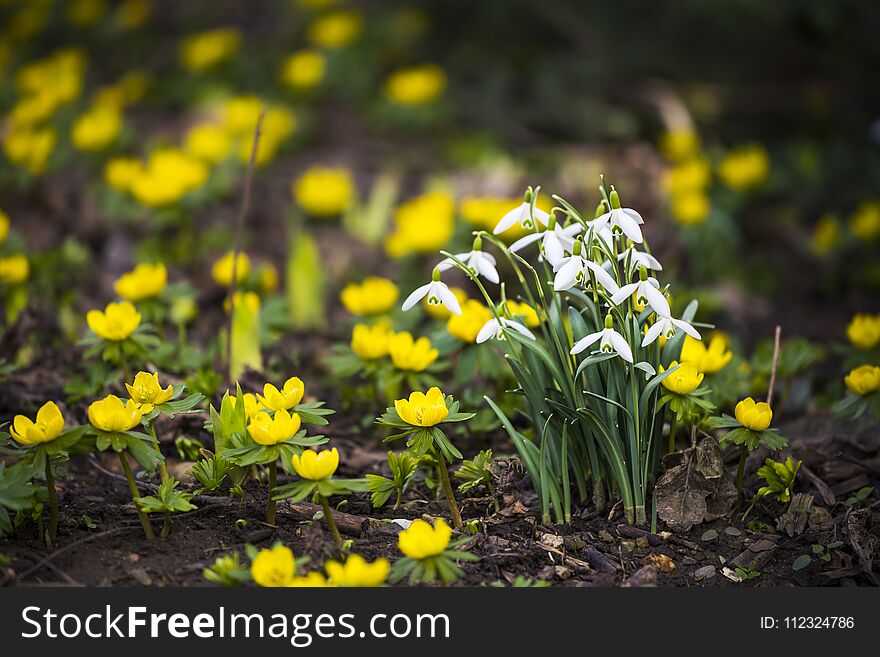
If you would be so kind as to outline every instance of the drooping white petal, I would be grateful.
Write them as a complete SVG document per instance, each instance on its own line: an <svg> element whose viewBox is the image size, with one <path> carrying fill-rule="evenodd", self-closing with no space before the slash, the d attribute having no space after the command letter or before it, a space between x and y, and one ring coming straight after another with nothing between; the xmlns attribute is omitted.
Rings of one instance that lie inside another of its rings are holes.
<svg viewBox="0 0 880 657"><path fill-rule="evenodd" d="M596 275L598 283L602 285L609 294L615 294L619 289L619 287L614 279L599 265L592 261L587 260L583 264Z"/></svg>
<svg viewBox="0 0 880 657"><path fill-rule="evenodd" d="M544 237L543 242L544 252L548 262L552 265L561 261L565 256L565 250L563 245L556 234L548 231L544 233Z"/></svg>
<svg viewBox="0 0 880 657"><path fill-rule="evenodd" d="M481 276L491 282L497 284L500 282L500 278L493 262L487 257L473 258L471 261Z"/></svg>
<svg viewBox="0 0 880 657"><path fill-rule="evenodd" d="M535 220L545 226L549 224L550 214L536 207L534 211L534 216ZM529 208L529 204L525 204L525 213L528 217Z"/></svg>
<svg viewBox="0 0 880 657"><path fill-rule="evenodd" d="M476 343L483 343L496 336L499 331L499 323L494 317L485 323L476 336Z"/></svg>
<svg viewBox="0 0 880 657"><path fill-rule="evenodd" d="M691 325L683 320L669 318L673 325L683 330L685 333L698 340L701 340L701 336L699 332Z"/></svg>
<svg viewBox="0 0 880 657"><path fill-rule="evenodd" d="M504 232L510 228L515 224L520 222L524 207L526 212L528 212L528 204L524 203L506 213L498 223L493 231L496 235Z"/></svg>
<svg viewBox="0 0 880 657"><path fill-rule="evenodd" d="M642 347L645 347L657 340L657 339L661 334L663 330L663 325L661 321L657 321L650 327L646 333L644 338L641 344Z"/></svg>
<svg viewBox="0 0 880 657"><path fill-rule="evenodd" d="M667 300L660 290L653 285L651 281L647 281L642 287L643 292L653 310L660 315L669 316L671 311Z"/></svg>
<svg viewBox="0 0 880 657"><path fill-rule="evenodd" d="M554 291L561 291L569 289L575 285L578 274L583 270L583 259L579 256L572 256L563 263L559 269L554 280Z"/></svg>
<svg viewBox="0 0 880 657"><path fill-rule="evenodd" d="M636 210L629 208L621 208L622 212L628 215L632 218L639 224L644 224L644 221L642 217Z"/></svg>
<svg viewBox="0 0 880 657"><path fill-rule="evenodd" d="M414 290L406 299L402 306L402 311L407 311L413 307L419 301L427 295L433 283L428 283Z"/></svg>
<svg viewBox="0 0 880 657"><path fill-rule="evenodd" d="M533 340L535 339L534 334L526 327L518 322L504 318L502 318L501 322L505 328L511 329L518 332L527 337Z"/></svg>
<svg viewBox="0 0 880 657"><path fill-rule="evenodd" d="M622 335L621 335L612 329L608 334L611 343L617 353L625 360L631 363L633 362L633 356L629 345Z"/></svg>
<svg viewBox="0 0 880 657"><path fill-rule="evenodd" d="M620 287L618 291L614 293L611 299L614 305L618 305L622 302L630 297L640 285L637 283L632 283Z"/></svg>
<svg viewBox="0 0 880 657"><path fill-rule="evenodd" d="M603 331L599 331L588 335L576 342L570 351L570 354L575 355L585 350L599 340L603 335Z"/></svg>
<svg viewBox="0 0 880 657"><path fill-rule="evenodd" d="M441 271L446 271L455 266L455 264L452 258L446 258L437 265L438 269ZM466 264L471 252L467 252L463 253L457 253L454 257L458 260Z"/></svg>
<svg viewBox="0 0 880 657"><path fill-rule="evenodd" d="M443 304L453 313L457 315L463 314L458 300L445 283L438 282L431 284L435 286L432 292L436 293Z"/></svg>
<svg viewBox="0 0 880 657"><path fill-rule="evenodd" d="M509 251L516 252L533 243L539 240L543 237L544 233L537 232L531 233L517 240L509 246Z"/></svg>
<svg viewBox="0 0 880 657"><path fill-rule="evenodd" d="M628 238L637 243L642 243L643 241L641 230L637 221L632 217L621 210L616 210L611 222L619 227Z"/></svg>

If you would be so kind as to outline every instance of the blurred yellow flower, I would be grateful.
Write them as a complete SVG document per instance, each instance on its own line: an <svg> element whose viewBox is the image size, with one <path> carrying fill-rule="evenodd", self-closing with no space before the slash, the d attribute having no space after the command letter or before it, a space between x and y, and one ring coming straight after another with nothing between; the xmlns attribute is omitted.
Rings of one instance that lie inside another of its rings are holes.
<svg viewBox="0 0 880 657"><path fill-rule="evenodd" d="M433 318L439 320L446 320L455 315L443 304L432 305L428 303L427 298L422 301L422 308ZM449 289L459 302L462 306L468 299L466 291L458 287L450 287Z"/></svg>
<svg viewBox="0 0 880 657"><path fill-rule="evenodd" d="M491 310L482 303L473 299L466 299L461 303L462 315L451 314L447 323L447 329L450 334L462 341L468 343L475 343L477 335L482 327L493 317Z"/></svg>
<svg viewBox="0 0 880 657"><path fill-rule="evenodd" d="M694 191L690 192L685 192L672 197L671 202L671 207L673 218L680 224L689 226L701 224L705 222L710 212L710 204L707 195L701 191Z"/></svg>
<svg viewBox="0 0 880 657"><path fill-rule="evenodd" d="M0 244L2 244L5 240L8 235L10 223L9 219L7 214L0 210Z"/></svg>
<svg viewBox="0 0 880 657"><path fill-rule="evenodd" d="M810 242L812 250L815 254L822 256L827 254L835 248L840 243L841 233L840 225L835 217L831 215L824 215L818 221L815 228Z"/></svg>
<svg viewBox="0 0 880 657"><path fill-rule="evenodd" d="M279 277L277 268L271 263L267 262L263 262L259 267L258 272L258 282L260 289L263 293L270 293L278 289Z"/></svg>
<svg viewBox="0 0 880 657"><path fill-rule="evenodd" d="M393 102L401 105L416 106L430 103L437 99L445 90L447 83L446 74L439 66L431 64L397 70L389 76L385 83L385 94Z"/></svg>
<svg viewBox="0 0 880 657"><path fill-rule="evenodd" d="M451 539L452 531L448 524L441 518L436 518L433 527L425 521L420 519L416 520L405 530L398 534L398 546L401 552L407 557L418 560L429 558L442 554L447 548Z"/></svg>
<svg viewBox="0 0 880 657"><path fill-rule="evenodd" d="M846 387L855 394L861 396L865 396L880 390L880 367L869 365L861 365L850 372L845 378Z"/></svg>
<svg viewBox="0 0 880 657"><path fill-rule="evenodd" d="M185 150L190 154L212 164L218 164L228 157L232 148L232 139L229 133L220 126L210 123L204 123L195 126L188 131L185 138Z"/></svg>
<svg viewBox="0 0 880 657"><path fill-rule="evenodd" d="M281 73L281 80L287 86L297 90L303 90L310 89L319 84L324 78L326 66L326 58L320 52L313 50L301 50L290 55L284 62Z"/></svg>
<svg viewBox="0 0 880 657"><path fill-rule="evenodd" d="M30 269L29 262L26 256L20 254L16 254L6 257L0 257L0 283L9 286L18 285L27 281L30 273Z"/></svg>
<svg viewBox="0 0 880 657"><path fill-rule="evenodd" d="M727 348L727 341L721 333L715 333L711 338L707 346L705 342L686 335L683 344L680 359L682 363L692 363L700 372L708 374L717 372L724 368L731 360L734 353Z"/></svg>
<svg viewBox="0 0 880 657"><path fill-rule="evenodd" d="M124 0L117 6L116 17L116 23L124 30L133 30L138 28L145 24L149 18L152 11L152 5L151 0Z"/></svg>
<svg viewBox="0 0 880 657"><path fill-rule="evenodd" d="M86 26L91 25L99 21L106 12L107 6L106 0L70 0L66 3L67 15L69 20L72 24L80 26Z"/></svg>
<svg viewBox="0 0 880 657"><path fill-rule="evenodd" d="M132 401L138 404L138 407L142 414L148 414L157 406L170 400L174 393L173 386L169 384L164 390L161 386L159 380L158 373L150 373L141 371L136 375L132 384L124 383Z"/></svg>
<svg viewBox="0 0 880 657"><path fill-rule="evenodd" d="M288 410L300 403L304 395L304 383L299 377L292 377L287 379L280 390L270 383L265 384L263 390L263 394L257 396L259 401L264 407L273 411Z"/></svg>
<svg viewBox="0 0 880 657"><path fill-rule="evenodd" d="M136 200L147 207L159 207L176 203L186 194L203 186L209 176L209 169L206 163L195 157L175 148L163 148L152 152L146 164L131 183L130 191Z"/></svg>
<svg viewBox="0 0 880 657"><path fill-rule="evenodd" d="M353 11L345 10L337 10L316 19L308 28L308 40L317 46L329 49L338 49L348 45L358 38L362 30L363 22L361 15Z"/></svg>
<svg viewBox="0 0 880 657"><path fill-rule="evenodd" d="M228 28L222 28L198 33L187 37L180 46L179 56L181 64L187 69L194 72L204 72L232 58L238 50L240 43L240 35L236 30Z"/></svg>
<svg viewBox="0 0 880 657"><path fill-rule="evenodd" d="M512 319L520 319L528 328L537 328L540 324L540 319L537 311L531 306L524 302L519 302L509 299L507 299L505 306Z"/></svg>
<svg viewBox="0 0 880 657"><path fill-rule="evenodd" d="M718 173L722 181L727 187L739 191L745 191L759 186L764 183L767 178L770 167L770 159L766 150L761 144L751 144L731 149L718 166Z"/></svg>
<svg viewBox="0 0 880 657"><path fill-rule="evenodd" d="M695 157L675 165L668 171L664 180L668 193L673 196L703 190L711 181L711 167L709 161L704 157Z"/></svg>
<svg viewBox="0 0 880 657"><path fill-rule="evenodd" d="M105 105L99 105L90 109L75 120L72 127L71 138L75 147L81 151L94 152L104 150L116 140L121 129L122 119L120 112L116 108Z"/></svg>
<svg viewBox="0 0 880 657"><path fill-rule="evenodd" d="M320 481L331 477L335 472L339 464L339 453L335 447L330 450L324 450L317 452L311 449L304 450L301 456L294 454L292 458L293 467L297 474L304 479L315 481Z"/></svg>
<svg viewBox="0 0 880 657"><path fill-rule="evenodd" d="M343 587L378 587L384 583L390 571L390 565L387 559L379 558L371 563L366 562L359 554L350 554L343 564L332 559L325 564L324 568L333 585Z"/></svg>
<svg viewBox="0 0 880 657"><path fill-rule="evenodd" d="M130 190L134 180L143 172L143 164L139 159L119 157L109 160L105 166L104 171L104 178L106 183L117 191L126 192Z"/></svg>
<svg viewBox="0 0 880 657"><path fill-rule="evenodd" d="M60 410L56 403L52 401L48 401L38 410L35 421L23 415L16 415L10 428L10 433L13 439L21 445L35 445L50 442L60 435L64 427L64 420Z"/></svg>
<svg viewBox="0 0 880 657"><path fill-rule="evenodd" d="M122 275L114 284L114 289L119 296L133 302L137 302L157 296L163 291L167 283L167 269L163 263L150 264L146 263L140 263L132 271Z"/></svg>
<svg viewBox="0 0 880 657"><path fill-rule="evenodd" d="M55 130L49 127L38 129L14 129L7 133L4 139L4 149L7 156L10 161L25 168L33 175L39 175L44 172L49 158L55 148L57 137Z"/></svg>
<svg viewBox="0 0 880 657"><path fill-rule="evenodd" d="M289 587L300 588L313 588L328 587L333 585L328 583L326 579L322 573L315 571L311 571L302 576L295 576L288 585Z"/></svg>
<svg viewBox="0 0 880 657"><path fill-rule="evenodd" d="M880 202L874 201L865 201L858 208L851 218L849 224L851 233L860 241L873 241L880 237Z"/></svg>
<svg viewBox="0 0 880 657"><path fill-rule="evenodd" d="M848 338L852 345L861 350L870 350L880 344L880 314L874 315L862 313L857 313L846 328L846 333Z"/></svg>
<svg viewBox="0 0 880 657"><path fill-rule="evenodd" d="M672 361L668 368L659 367L660 373L677 365L679 365L677 369L665 377L661 383L668 390L680 395L685 395L689 394L698 388L704 379L704 374L697 369L696 365L689 362L685 362L680 364L676 361Z"/></svg>
<svg viewBox="0 0 880 657"><path fill-rule="evenodd" d="M141 315L130 301L123 301L118 303L109 303L103 312L99 310L90 310L86 316L87 324L96 335L108 341L121 341L126 339L137 329L141 321Z"/></svg>
<svg viewBox="0 0 880 657"><path fill-rule="evenodd" d="M679 162L689 158L698 153L700 148L700 137L693 129L687 128L682 128L669 131L660 136L660 149L665 157L675 162Z"/></svg>
<svg viewBox="0 0 880 657"><path fill-rule="evenodd" d="M296 562L292 551L287 547L279 544L269 549L263 549L259 551L251 564L251 575L254 582L260 587L287 587L291 585L296 577Z"/></svg>
<svg viewBox="0 0 880 657"><path fill-rule="evenodd" d="M773 413L771 408L766 402L760 402L756 403L753 398L749 397L737 403L735 410L735 416L738 422L746 428L755 431L762 431L768 428L771 422Z"/></svg>
<svg viewBox="0 0 880 657"><path fill-rule="evenodd" d="M432 347L430 340L426 337L421 337L416 341L410 332L405 331L395 334L389 341L389 354L393 364L397 369L414 372L421 372L431 365L439 355L438 349Z"/></svg>
<svg viewBox="0 0 880 657"><path fill-rule="evenodd" d="M346 168L336 167L314 166L303 173L294 183L292 187L292 195L301 208L308 214L315 217L324 218L334 217L342 213L351 206L355 195L354 186L350 172Z"/></svg>
<svg viewBox="0 0 880 657"><path fill-rule="evenodd" d="M412 253L433 253L446 246L454 231L454 202L451 196L443 192L430 192L401 204L397 209L394 216L394 230L385 241L386 252L393 258L399 258Z"/></svg>
<svg viewBox="0 0 880 657"><path fill-rule="evenodd" d="M231 285L233 273L233 252L229 251L215 262L212 268L212 279L219 285L226 287ZM246 253L239 251L236 260L235 275L237 284L241 284L247 277L250 271L250 260Z"/></svg>
<svg viewBox="0 0 880 657"><path fill-rule="evenodd" d="M394 333L388 324L380 322L370 326L360 323L356 324L353 328L351 342L352 351L358 356L366 360L375 360L383 358L389 354L389 344Z"/></svg>
<svg viewBox="0 0 880 657"><path fill-rule="evenodd" d="M286 410L276 410L273 415L259 411L253 415L247 427L249 436L259 445L269 446L290 440L299 432L301 425L301 419L298 413L290 413Z"/></svg>
<svg viewBox="0 0 880 657"><path fill-rule="evenodd" d="M448 410L443 393L436 387L431 387L426 394L416 390L410 394L408 399L400 399L395 401L395 409L402 420L412 426L423 427L433 426L444 421L448 415Z"/></svg>
<svg viewBox="0 0 880 657"><path fill-rule="evenodd" d="M93 402L88 408L88 417L91 424L101 431L114 432L122 432L129 431L141 423L142 413L137 403L129 399L124 402L117 396L111 394L100 400Z"/></svg>
<svg viewBox="0 0 880 657"><path fill-rule="evenodd" d="M398 287L389 279L375 276L369 276L359 283L351 283L345 286L340 294L340 300L347 311L354 315L363 316L372 316L385 314L393 308L399 297Z"/></svg>

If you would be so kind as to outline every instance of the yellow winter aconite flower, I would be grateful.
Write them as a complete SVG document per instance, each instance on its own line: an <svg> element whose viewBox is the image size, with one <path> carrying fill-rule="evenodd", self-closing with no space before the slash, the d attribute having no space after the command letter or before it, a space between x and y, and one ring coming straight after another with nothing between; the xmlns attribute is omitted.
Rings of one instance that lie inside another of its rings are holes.
<svg viewBox="0 0 880 657"><path fill-rule="evenodd" d="M179 53L180 62L187 69L194 72L203 72L219 64L232 58L238 50L240 42L240 35L236 30L225 28L211 30L189 36L182 42Z"/></svg>
<svg viewBox="0 0 880 657"><path fill-rule="evenodd" d="M354 198L354 186L350 172L346 168L335 167L313 166L301 175L294 183L292 187L292 195L301 208L308 214L315 217L324 218L333 217L340 214L349 208Z"/></svg>
<svg viewBox="0 0 880 657"><path fill-rule="evenodd" d="M400 551L406 556L417 560L429 558L442 554L447 548L451 539L452 531L450 527L442 518L437 518L432 526L424 520L416 520L405 530L399 533L398 544Z"/></svg>
<svg viewBox="0 0 880 657"><path fill-rule="evenodd" d="M174 394L173 386L169 384L164 390L159 383L158 373L150 373L141 371L136 375L132 384L125 383L125 386L132 401L137 403L140 411L144 414L148 414L157 406L170 400Z"/></svg>
<svg viewBox="0 0 880 657"><path fill-rule="evenodd" d="M852 392L861 396L865 396L874 392L880 389L880 367L869 365L861 365L850 372L844 379L847 388Z"/></svg>
<svg viewBox="0 0 880 657"><path fill-rule="evenodd" d="M419 391L412 392L408 399L395 400L395 409L403 421L411 425L424 427L433 426L445 420L448 415L448 410L443 393L436 387L431 387L426 394Z"/></svg>
<svg viewBox="0 0 880 657"><path fill-rule="evenodd" d="M353 352L358 356L366 360L375 360L383 358L389 354L389 345L393 332L387 324L379 323L369 326L365 324L359 323L354 326L352 333L351 346Z"/></svg>
<svg viewBox="0 0 880 657"><path fill-rule="evenodd" d="M212 268L212 276L214 281L219 285L226 287L231 285L233 273L233 252L230 251L216 261ZM239 284L246 278L250 271L250 259L244 252L238 251L237 260L235 271L236 283Z"/></svg>
<svg viewBox="0 0 880 657"><path fill-rule="evenodd" d="M227 158L232 148L232 139L229 133L220 126L209 123L194 126L189 130L185 138L185 148L188 153L211 164L218 164Z"/></svg>
<svg viewBox="0 0 880 657"><path fill-rule="evenodd" d="M708 217L711 208L708 196L703 191L691 191L678 194L672 197L671 204L672 217L679 223L687 226L698 225L704 223Z"/></svg>
<svg viewBox="0 0 880 657"><path fill-rule="evenodd" d="M358 13L346 10L339 10L327 14L315 20L308 28L308 38L314 45L329 49L338 49L348 45L358 38L362 30L363 20Z"/></svg>
<svg viewBox="0 0 880 657"><path fill-rule="evenodd" d="M38 175L44 172L49 158L55 148L57 137L55 130L49 126L39 129L24 128L9 130L4 139L4 151L10 161L25 168L33 175Z"/></svg>
<svg viewBox="0 0 880 657"><path fill-rule="evenodd" d="M18 254L0 258L0 283L11 286L23 283L28 279L30 271L29 261L25 255Z"/></svg>
<svg viewBox="0 0 880 657"><path fill-rule="evenodd" d="M696 157L675 165L667 174L664 181L670 195L675 196L680 194L703 190L711 182L711 167L709 161L703 157Z"/></svg>
<svg viewBox="0 0 880 657"><path fill-rule="evenodd" d="M427 298L422 301L422 308L433 318L439 320L444 320L449 319L455 315L443 304L432 305L428 303ZM450 287L449 289L459 302L460 306L468 300L467 292L461 288L457 287Z"/></svg>
<svg viewBox="0 0 880 657"><path fill-rule="evenodd" d="M767 178L770 166L770 160L766 149L758 143L735 148L728 153L718 167L718 173L722 181L727 187L739 191L745 191L761 185Z"/></svg>
<svg viewBox="0 0 880 657"><path fill-rule="evenodd" d="M263 395L258 395L258 400L264 407L273 411L289 410L301 402L304 395L304 383L299 377L292 377L287 379L280 390L270 383L265 384L263 390Z"/></svg>
<svg viewBox="0 0 880 657"><path fill-rule="evenodd" d="M824 215L819 219L814 230L810 243L813 252L818 255L825 255L834 249L840 243L841 235L841 230L840 225L835 217L830 215Z"/></svg>
<svg viewBox="0 0 880 657"><path fill-rule="evenodd" d="M115 141L121 129L122 117L118 109L105 105L99 105L90 109L80 116L73 124L71 134L72 142L76 148L82 151L95 152L104 150Z"/></svg>
<svg viewBox="0 0 880 657"><path fill-rule="evenodd" d="M313 50L304 50L293 53L285 61L282 68L281 79L284 84L294 89L303 90L312 88L321 82L324 78L326 66L326 58L320 52Z"/></svg>
<svg viewBox="0 0 880 657"><path fill-rule="evenodd" d="M289 414L287 410L277 410L272 417L269 413L256 412L247 427L248 433L257 444L268 446L287 441L294 437L301 427L301 419L298 413Z"/></svg>
<svg viewBox="0 0 880 657"><path fill-rule="evenodd" d="M15 441L22 445L35 445L51 441L60 435L64 427L64 420L60 410L56 403L48 400L38 411L34 421L23 415L16 415L10 428L10 432Z"/></svg>
<svg viewBox="0 0 880 657"><path fill-rule="evenodd" d="M279 277L277 268L271 263L265 262L260 265L258 272L258 283L260 290L264 293L270 293L275 291L278 287Z"/></svg>
<svg viewBox="0 0 880 657"><path fill-rule="evenodd" d="M393 102L401 105L416 106L430 103L437 99L445 90L447 83L446 73L439 66L430 64L402 69L391 74L385 82L385 95Z"/></svg>
<svg viewBox="0 0 880 657"><path fill-rule="evenodd" d="M700 146L700 136L692 129L686 128L672 130L663 134L660 139L660 149L664 156L669 159L676 162L684 160L699 152Z"/></svg>
<svg viewBox="0 0 880 657"><path fill-rule="evenodd" d="M118 191L123 192L129 192L134 181L143 172L143 163L139 160L135 158L122 158L114 158L107 162L104 169L104 179L107 184Z"/></svg>
<svg viewBox="0 0 880 657"><path fill-rule="evenodd" d="M86 57L83 51L74 49L62 49L44 58L23 66L17 73L15 81L16 87L23 96L45 94L50 98L53 109L77 99L82 91L86 61Z"/></svg>
<svg viewBox="0 0 880 657"><path fill-rule="evenodd" d="M366 562L360 555L350 554L344 564L331 559L325 565L325 570L333 585L343 587L375 587L380 586L385 582L390 570L390 565L387 559L380 558L371 563Z"/></svg>
<svg viewBox="0 0 880 657"><path fill-rule="evenodd" d="M0 209L0 244L2 244L5 240L8 235L10 223L8 216Z"/></svg>
<svg viewBox="0 0 880 657"><path fill-rule="evenodd" d="M163 263L150 264L146 263L140 263L132 271L122 275L114 284L114 289L120 297L133 302L137 302L158 296L165 288L167 283L167 269Z"/></svg>
<svg viewBox="0 0 880 657"><path fill-rule="evenodd" d="M746 428L755 431L762 431L768 428L771 422L773 413L771 408L766 402L758 402L757 404L753 398L749 397L737 403L735 410L735 416L738 422Z"/></svg>
<svg viewBox="0 0 880 657"><path fill-rule="evenodd" d="M137 201L146 207L160 207L178 202L184 195L201 187L208 180L209 168L205 162L176 148L163 148L152 152L146 164L131 183L130 191Z"/></svg>
<svg viewBox="0 0 880 657"><path fill-rule="evenodd" d="M447 329L450 334L462 341L468 343L474 343L479 332L483 325L493 317L492 312L482 303L473 299L467 299L461 303L461 315L450 314L447 324Z"/></svg>
<svg viewBox="0 0 880 657"><path fill-rule="evenodd" d="M340 299L343 305L351 314L361 316L372 316L385 314L394 307L399 297L398 287L389 279L375 276L369 276L359 283L351 283L345 286L340 294Z"/></svg>
<svg viewBox="0 0 880 657"><path fill-rule="evenodd" d="M301 576L294 577L288 585L289 587L300 588L316 588L332 586L320 572L313 571Z"/></svg>
<svg viewBox="0 0 880 657"><path fill-rule="evenodd" d="M301 456L294 454L292 457L292 462L294 469L301 478L313 481L320 481L331 477L335 472L339 464L339 455L336 447L329 450L324 450L317 452L312 449L308 449L304 450Z"/></svg>
<svg viewBox="0 0 880 657"><path fill-rule="evenodd" d="M110 432L123 432L131 430L141 422L142 412L139 408L137 403L129 399L124 402L117 396L111 394L100 400L93 402L88 409L88 417L91 424L99 430Z"/></svg>
<svg viewBox="0 0 880 657"><path fill-rule="evenodd" d="M392 362L396 368L407 371L420 372L424 370L436 360L439 354L438 350L432 347L430 340L426 337L421 337L416 341L410 333L405 331L395 334L389 341L389 352Z"/></svg>
<svg viewBox="0 0 880 657"><path fill-rule="evenodd" d="M858 313L853 318L847 327L846 332L848 339L853 345L859 349L866 350L872 349L880 343L880 314L875 315Z"/></svg>
<svg viewBox="0 0 880 657"><path fill-rule="evenodd" d="M528 328L537 328L540 324L540 319L538 313L533 307L526 303L512 300L507 300L505 305L507 310L513 318L519 318Z"/></svg>
<svg viewBox="0 0 880 657"><path fill-rule="evenodd" d="M432 253L445 247L454 230L454 199L444 192L430 192L406 202L398 207L394 216L394 230L385 241L385 248L390 257L399 258L412 253Z"/></svg>
<svg viewBox="0 0 880 657"><path fill-rule="evenodd" d="M137 329L141 321L141 315L132 303L126 300L118 303L109 303L103 312L99 310L90 310L86 316L87 323L90 329L101 338L110 341L121 341L126 339Z"/></svg>
<svg viewBox="0 0 880 657"><path fill-rule="evenodd" d="M262 549L256 556L251 565L251 575L255 583L262 587L286 587L291 585L296 576L296 565L294 555L290 548L279 544L270 549Z"/></svg>
<svg viewBox="0 0 880 657"><path fill-rule="evenodd" d="M670 369L676 365L679 365L675 371L665 377L661 383L668 390L680 395L685 395L689 394L698 388L703 380L704 374L697 369L696 365L687 361L680 364L676 361L672 361L667 369ZM665 371L661 364L659 371L661 373Z"/></svg>
<svg viewBox="0 0 880 657"><path fill-rule="evenodd" d="M152 11L151 0L125 0L117 7L116 18L116 22L125 30L131 30L136 29L146 23Z"/></svg>
<svg viewBox="0 0 880 657"><path fill-rule="evenodd" d="M254 393L243 393L243 400L246 420L250 421L256 417L264 408L258 401ZM237 396L230 396L229 399L234 409L238 400Z"/></svg>
<svg viewBox="0 0 880 657"><path fill-rule="evenodd" d="M733 354L727 347L727 342L723 335L716 333L710 339L707 346L704 341L698 340L687 335L685 337L680 357L681 362L694 364L699 371L708 374L720 371L731 361Z"/></svg>
<svg viewBox="0 0 880 657"><path fill-rule="evenodd" d="M874 201L865 201L858 208L850 219L850 230L855 237L861 241L872 241L880 237L880 202Z"/></svg>

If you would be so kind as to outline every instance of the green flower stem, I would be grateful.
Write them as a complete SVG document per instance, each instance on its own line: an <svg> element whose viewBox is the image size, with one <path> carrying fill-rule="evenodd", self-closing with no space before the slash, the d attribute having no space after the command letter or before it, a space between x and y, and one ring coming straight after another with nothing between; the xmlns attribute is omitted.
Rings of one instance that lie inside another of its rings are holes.
<svg viewBox="0 0 880 657"><path fill-rule="evenodd" d="M327 498L324 496L319 494L319 496L328 528L334 541L338 548L342 549L343 545L342 539L332 514Z"/></svg>
<svg viewBox="0 0 880 657"><path fill-rule="evenodd" d="M120 365L122 369L123 373L123 384L127 383L130 378L130 370L124 348L124 342L120 342L118 345L119 357Z"/></svg>
<svg viewBox="0 0 880 657"><path fill-rule="evenodd" d="M461 529L463 525L462 519L454 494L444 456L438 453L437 455L438 465L438 470L448 504L453 524L456 529Z"/></svg>
<svg viewBox="0 0 880 657"><path fill-rule="evenodd" d="M162 482L166 481L169 477L169 475L165 461L160 448L158 439L155 428L155 418L149 422L149 429L151 434L155 441L153 445L157 453L161 458L159 465L160 474Z"/></svg>
<svg viewBox="0 0 880 657"><path fill-rule="evenodd" d="M675 418L673 418L670 423L670 432L668 441L668 453L672 454L675 450L675 434L678 427L677 422Z"/></svg>
<svg viewBox="0 0 880 657"><path fill-rule="evenodd" d="M269 464L269 497L267 505L266 522L267 524L274 525L276 520L276 500L273 499L272 494L277 482L277 463L274 461Z"/></svg>
<svg viewBox="0 0 880 657"><path fill-rule="evenodd" d="M742 490L746 461L748 454L748 450L745 444L740 445L740 455L736 478L736 486L738 497L738 502L741 502L742 498Z"/></svg>
<svg viewBox="0 0 880 657"><path fill-rule="evenodd" d="M398 488L396 494L396 500L393 509L395 511L399 508L402 501L402 496L403 490L402 488Z"/></svg>
<svg viewBox="0 0 880 657"><path fill-rule="evenodd" d="M46 455L45 474L50 510L50 515L48 531L45 537L48 548L53 550L57 533L58 515L58 500L50 458Z"/></svg>
<svg viewBox="0 0 880 657"><path fill-rule="evenodd" d="M160 538L165 539L170 535L172 524L171 514L166 511L164 520L162 528L160 534Z"/></svg>
<svg viewBox="0 0 880 657"><path fill-rule="evenodd" d="M130 489L137 511L140 520L147 540L155 539L155 535L148 517L137 505L137 501L141 498L130 467L123 451L117 453Z"/></svg>

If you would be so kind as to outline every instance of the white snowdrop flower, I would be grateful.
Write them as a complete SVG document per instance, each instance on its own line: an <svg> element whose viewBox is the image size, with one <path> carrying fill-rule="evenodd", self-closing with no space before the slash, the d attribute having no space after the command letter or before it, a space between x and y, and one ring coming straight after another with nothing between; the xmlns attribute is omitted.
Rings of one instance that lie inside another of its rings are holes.
<svg viewBox="0 0 880 657"><path fill-rule="evenodd" d="M599 351L603 353L616 353L622 358L628 362L633 363L633 355L629 345L624 337L613 329L613 321L611 315L607 314L605 320L605 329L588 335L576 342L570 352L573 355L580 353L599 341Z"/></svg>
<svg viewBox="0 0 880 657"><path fill-rule="evenodd" d="M504 328L513 330L533 340L536 338L530 330L520 323L513 320L502 317L498 319L492 318L485 323L476 336L476 343L482 343L494 338L500 340L504 340Z"/></svg>
<svg viewBox="0 0 880 657"><path fill-rule="evenodd" d="M635 243L643 243L643 237L639 226L645 222L638 212L630 208L621 208L618 193L614 189L610 194L611 210L601 215L589 223L594 230L600 230L607 227L611 229L613 234L623 233Z"/></svg>
<svg viewBox="0 0 880 657"><path fill-rule="evenodd" d="M557 267L556 275L554 279L554 291L560 291L567 290L580 283L585 283L589 278L590 271L594 274L598 283L611 294L615 293L619 288L616 282L604 268L591 260L584 258L581 253L582 249L580 241L575 241L572 255L562 259Z"/></svg>
<svg viewBox="0 0 880 657"><path fill-rule="evenodd" d="M645 347L654 342L661 334L667 339L673 338L677 329L681 329L688 335L698 340L702 339L699 333L692 325L683 320L673 318L669 315L663 315L657 312L657 318L653 325L648 329L642 342L642 347Z"/></svg>
<svg viewBox="0 0 880 657"><path fill-rule="evenodd" d="M456 254L455 258L463 262L474 276L481 276L492 283L499 284L500 278L496 266L496 260L494 256L481 250L482 244L482 238L478 237L474 239L473 250L468 252ZM441 272L452 268L454 265L452 258L447 258L438 264L438 268Z"/></svg>
<svg viewBox="0 0 880 657"><path fill-rule="evenodd" d="M516 241L509 247L512 252L516 252L531 244L540 240L543 248L543 255L555 269L565 257L565 253L571 253L576 236L583 230L582 224L574 223L564 228L558 224L552 215L549 220L547 231L531 233Z"/></svg>
<svg viewBox="0 0 880 657"><path fill-rule="evenodd" d="M612 301L616 306L634 294L636 295L636 303L640 306L650 305L653 310L659 315L668 316L671 311L667 300L659 288L659 283L654 277L648 277L646 268L641 267L639 271L640 278L638 282L621 286L612 296Z"/></svg>
<svg viewBox="0 0 880 657"><path fill-rule="evenodd" d="M629 268L630 272L637 271L641 266L648 270L659 271L663 269L661 263L652 255L648 253L637 251L634 245L630 245L628 248L618 255L618 262L629 262Z"/></svg>
<svg viewBox="0 0 880 657"><path fill-rule="evenodd" d="M523 229L531 231L537 228L536 223L544 226L548 225L550 214L535 207L533 218L531 211L531 203L533 195L538 192L533 192L530 187L526 192L524 202L504 215L493 230L494 234L500 234L506 231L513 226L518 223Z"/></svg>
<svg viewBox="0 0 880 657"><path fill-rule="evenodd" d="M461 315L462 311L458 300L445 283L440 280L440 270L436 266L433 272L431 282L419 287L410 294L405 301L402 307L402 311L407 311L422 299L427 297L427 304L434 306L443 305L454 314Z"/></svg>

